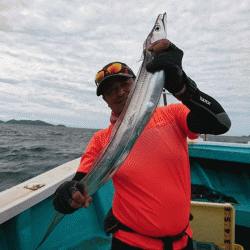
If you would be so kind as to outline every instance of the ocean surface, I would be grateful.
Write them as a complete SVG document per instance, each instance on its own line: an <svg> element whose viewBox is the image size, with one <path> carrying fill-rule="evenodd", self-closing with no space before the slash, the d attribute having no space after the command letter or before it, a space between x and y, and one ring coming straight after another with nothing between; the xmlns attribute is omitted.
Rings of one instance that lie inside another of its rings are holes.
<svg viewBox="0 0 250 250"><path fill-rule="evenodd" d="M98 130L94 129L65 128L61 127L26 125L12 125L0 123L0 192L54 168L67 162L82 156L91 138Z"/></svg>
<svg viewBox="0 0 250 250"><path fill-rule="evenodd" d="M0 192L23 182L27 180L77 158L82 156L91 138L98 130L93 129L68 128L48 126L22 125L13 125L0 123ZM250 141L250 137L246 136L239 137L227 136L218 136L208 135L208 140L211 141L226 142L243 143L247 143Z"/></svg>

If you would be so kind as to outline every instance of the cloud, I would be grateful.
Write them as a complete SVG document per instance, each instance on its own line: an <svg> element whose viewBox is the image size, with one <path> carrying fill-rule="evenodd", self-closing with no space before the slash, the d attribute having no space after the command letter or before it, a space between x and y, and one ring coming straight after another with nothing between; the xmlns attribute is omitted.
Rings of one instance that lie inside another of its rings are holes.
<svg viewBox="0 0 250 250"><path fill-rule="evenodd" d="M122 61L131 66L135 73L139 70L143 43L153 26L157 15L166 11L168 16L167 30L169 39L184 51L183 66L185 71L197 84L200 89L218 100L233 119L233 124L240 124L237 119L243 119L242 116L250 117L249 88L249 72L250 56L249 45L250 29L249 16L250 4L248 0L236 1L187 1L161 0L154 2L146 0L132 1L107 1L97 0L89 2L78 0L73 1L59 0L54 1L42 0L2 0L0 14L0 35L1 39L0 62L0 105L6 119L29 117L45 119L49 122L67 121L70 125L83 123L92 126L107 126L109 122L109 109L102 99L97 97L95 93L96 89L94 79L96 72L111 61ZM233 125L230 133L239 133L239 126ZM250 118L243 120L250 125ZM174 98L169 98L170 102L176 102Z"/></svg>

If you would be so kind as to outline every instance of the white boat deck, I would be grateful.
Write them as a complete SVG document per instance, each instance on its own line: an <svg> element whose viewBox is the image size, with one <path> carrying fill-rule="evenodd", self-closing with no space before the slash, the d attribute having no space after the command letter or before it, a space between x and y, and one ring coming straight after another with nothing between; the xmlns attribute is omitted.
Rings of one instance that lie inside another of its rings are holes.
<svg viewBox="0 0 250 250"><path fill-rule="evenodd" d="M79 166L80 158L74 160L53 169L45 173L33 178L29 180L4 191L0 193L0 224L8 220L29 208L45 199L54 193L58 186L65 181L71 179L75 174ZM43 186L35 190L29 189L25 187L34 187L38 185Z"/></svg>
<svg viewBox="0 0 250 250"><path fill-rule="evenodd" d="M66 163L47 172L22 183L0 193L0 224L8 220L29 208L35 205L48 197L53 194L58 186L65 181L71 179L74 175L79 166L80 158L71 161ZM250 144L227 143L204 141L200 138L194 140L188 140L188 144L193 145L209 145L229 147L244 148L249 148ZM27 186L32 188L37 185L43 186L37 189L38 190L26 189Z"/></svg>

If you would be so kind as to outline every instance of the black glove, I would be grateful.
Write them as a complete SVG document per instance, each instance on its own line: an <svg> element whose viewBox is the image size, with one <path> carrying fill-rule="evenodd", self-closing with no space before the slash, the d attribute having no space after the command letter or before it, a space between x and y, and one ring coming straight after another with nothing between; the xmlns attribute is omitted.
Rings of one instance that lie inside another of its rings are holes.
<svg viewBox="0 0 250 250"><path fill-rule="evenodd" d="M56 191L55 194L53 202L54 208L59 212L65 214L70 214L74 212L79 209L73 208L70 205L70 204L72 200L72 196L76 191L80 191L82 193L84 186L77 181L66 181L66 182L59 186Z"/></svg>
<svg viewBox="0 0 250 250"><path fill-rule="evenodd" d="M165 81L164 88L168 90L172 94L180 92L184 86L183 75L182 65L183 51L181 50L172 43L171 42L168 48L168 49L159 52L150 63L146 65L146 70L152 73L153 73L157 71L164 70L165 74Z"/></svg>

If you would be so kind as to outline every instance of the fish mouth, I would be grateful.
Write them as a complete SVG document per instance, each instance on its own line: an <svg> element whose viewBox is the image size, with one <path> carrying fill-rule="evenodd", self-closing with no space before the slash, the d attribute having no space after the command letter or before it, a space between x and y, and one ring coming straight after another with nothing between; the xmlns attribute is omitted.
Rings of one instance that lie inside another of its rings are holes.
<svg viewBox="0 0 250 250"><path fill-rule="evenodd" d="M166 26L167 16L166 12L165 12L162 17L162 22L165 30L166 30Z"/></svg>
<svg viewBox="0 0 250 250"><path fill-rule="evenodd" d="M154 26L144 43L144 49L146 49L154 42L161 39L166 38L166 36L167 16L166 12L163 14L159 14L157 18Z"/></svg>

